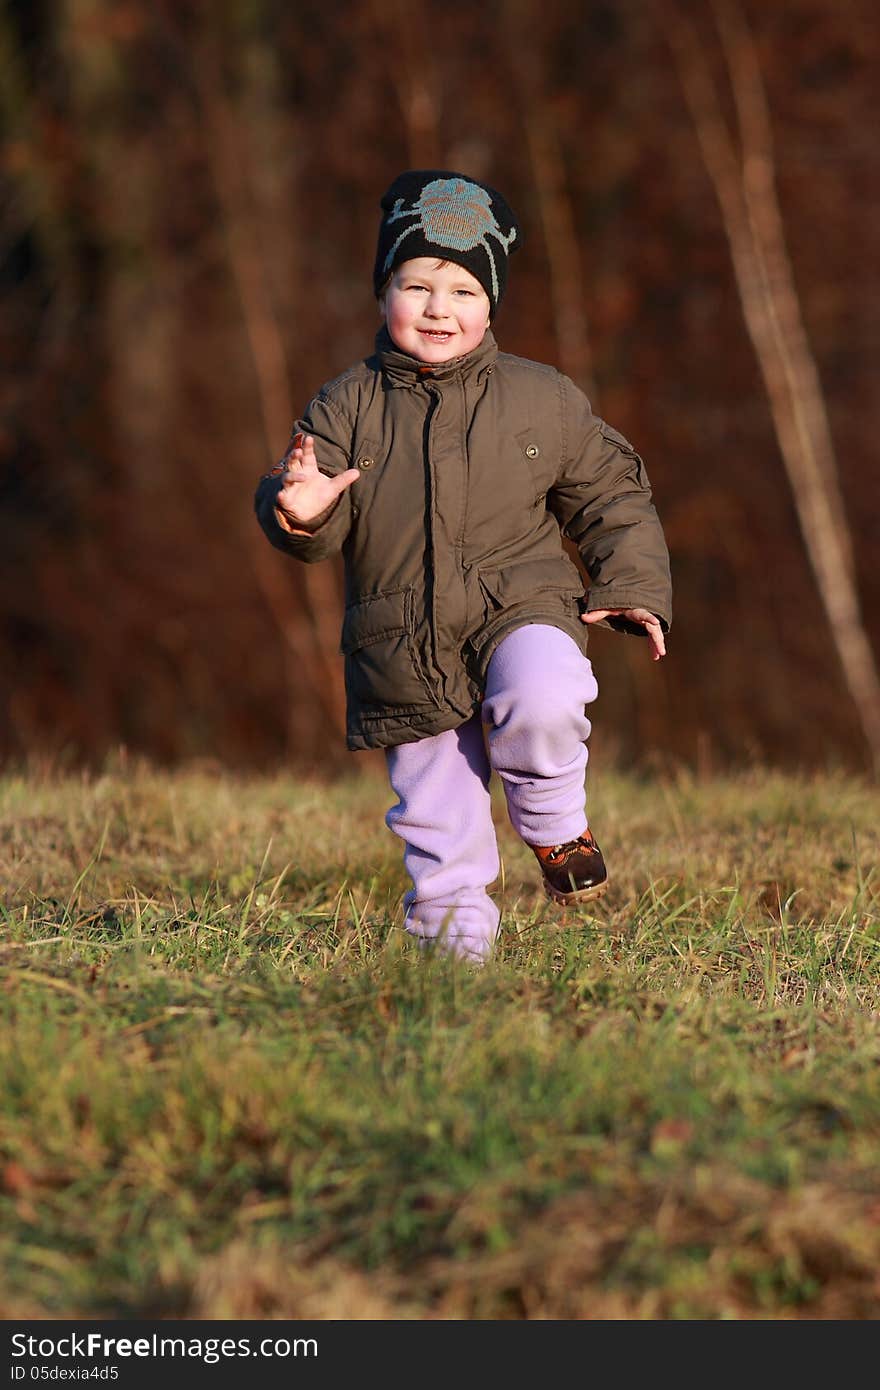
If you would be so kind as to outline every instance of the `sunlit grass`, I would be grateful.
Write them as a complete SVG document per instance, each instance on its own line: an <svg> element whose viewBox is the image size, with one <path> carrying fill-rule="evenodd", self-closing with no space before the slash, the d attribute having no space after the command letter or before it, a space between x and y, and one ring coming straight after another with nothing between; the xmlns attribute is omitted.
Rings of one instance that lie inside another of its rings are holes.
<svg viewBox="0 0 880 1390"><path fill-rule="evenodd" d="M880 1311L880 1108L878 1007L880 964L880 791L846 777L792 778L757 772L725 780L600 778L591 801L591 820L612 868L612 889L593 912L557 909L538 890L533 856L516 840L498 803L504 927L495 960L481 972L422 957L402 933L400 845L381 823L391 795L372 774L335 786L137 770L98 778L10 778L0 785L0 864L4 1027L0 1047L0 1289L6 1309L29 1316L360 1317L875 1317Z"/></svg>

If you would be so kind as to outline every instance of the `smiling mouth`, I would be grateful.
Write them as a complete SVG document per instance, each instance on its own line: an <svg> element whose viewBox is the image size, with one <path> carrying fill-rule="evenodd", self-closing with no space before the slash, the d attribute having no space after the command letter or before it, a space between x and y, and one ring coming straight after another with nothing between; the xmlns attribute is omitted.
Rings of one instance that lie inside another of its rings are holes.
<svg viewBox="0 0 880 1390"><path fill-rule="evenodd" d="M452 330L419 330L422 335L428 338L445 341L452 336Z"/></svg>

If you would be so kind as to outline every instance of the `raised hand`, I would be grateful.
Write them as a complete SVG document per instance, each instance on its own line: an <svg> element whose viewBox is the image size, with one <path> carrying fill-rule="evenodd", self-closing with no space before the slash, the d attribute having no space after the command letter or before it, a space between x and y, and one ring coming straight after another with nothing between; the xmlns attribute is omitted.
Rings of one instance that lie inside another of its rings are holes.
<svg viewBox="0 0 880 1390"><path fill-rule="evenodd" d="M286 461L281 484L276 500L276 505L291 523L308 523L327 509L361 475L357 469L349 469L333 477L321 473L317 465L314 437L298 433Z"/></svg>
<svg viewBox="0 0 880 1390"><path fill-rule="evenodd" d="M582 621L588 624L596 623L611 616L621 616L644 627L651 645L653 660L658 660L666 654L664 634L659 619L651 612L642 608L628 609L596 610L581 615Z"/></svg>

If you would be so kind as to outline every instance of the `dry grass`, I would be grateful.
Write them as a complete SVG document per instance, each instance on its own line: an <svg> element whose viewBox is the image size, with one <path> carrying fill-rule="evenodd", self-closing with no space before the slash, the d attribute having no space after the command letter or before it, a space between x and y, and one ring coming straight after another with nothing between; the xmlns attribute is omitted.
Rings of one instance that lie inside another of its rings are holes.
<svg viewBox="0 0 880 1390"><path fill-rule="evenodd" d="M0 1293L7 1316L253 1318L875 1318L880 1312L880 1034L878 1024L880 791L843 776L792 778L756 772L729 780L597 778L592 817L615 878L596 914L553 909L537 891L533 861L499 813L504 930L495 960L482 973L419 957L401 933L399 845L381 826L390 794L372 775L334 786L131 769L94 779L10 778L0 788L4 1032L0 1041Z"/></svg>

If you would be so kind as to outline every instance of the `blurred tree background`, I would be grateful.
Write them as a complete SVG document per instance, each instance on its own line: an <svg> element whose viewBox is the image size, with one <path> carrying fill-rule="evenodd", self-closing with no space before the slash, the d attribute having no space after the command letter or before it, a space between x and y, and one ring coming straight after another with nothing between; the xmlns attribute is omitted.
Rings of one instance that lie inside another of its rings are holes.
<svg viewBox="0 0 880 1390"><path fill-rule="evenodd" d="M236 767L352 767L342 740L339 568L298 566L268 547L251 512L255 482L285 448L290 423L319 385L370 350L378 318L370 283L380 192L403 167L452 167L502 188L526 230L496 328L502 349L560 365L645 456L672 553L676 613L666 661L654 667L641 643L599 632L591 642L602 694L594 712L605 751L628 765L774 763L869 768L880 755L876 655L880 647L880 485L875 377L878 229L877 83L880 12L869 0L521 0L332 0L0 0L2 343L0 565L0 757L13 762L37 755L95 765L120 746L165 763L206 756Z"/></svg>

